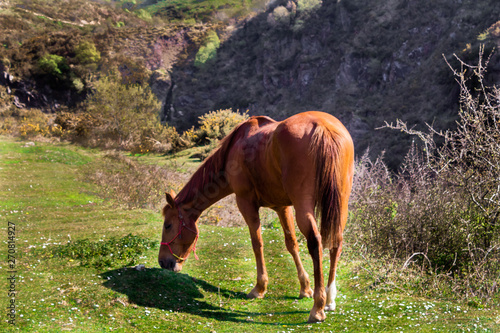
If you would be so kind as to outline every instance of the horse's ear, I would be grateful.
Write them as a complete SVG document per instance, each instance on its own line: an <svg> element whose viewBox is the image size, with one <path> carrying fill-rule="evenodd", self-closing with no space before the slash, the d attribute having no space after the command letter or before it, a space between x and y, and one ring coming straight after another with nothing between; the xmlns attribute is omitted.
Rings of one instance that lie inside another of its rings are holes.
<svg viewBox="0 0 500 333"><path fill-rule="evenodd" d="M165 191L167 203L172 207L176 207L174 199L176 195L174 191L172 189L170 193L166 192Z"/></svg>

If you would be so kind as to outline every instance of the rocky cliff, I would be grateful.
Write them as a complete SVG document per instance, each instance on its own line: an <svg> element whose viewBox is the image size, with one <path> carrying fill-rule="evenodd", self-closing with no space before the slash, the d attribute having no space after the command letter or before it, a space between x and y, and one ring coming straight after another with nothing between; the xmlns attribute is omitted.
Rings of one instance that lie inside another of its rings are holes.
<svg viewBox="0 0 500 333"><path fill-rule="evenodd" d="M152 1L12 0L0 2L0 111L10 107L34 107L49 112L65 109L78 111L78 103L92 92L92 80L118 71L125 83L149 84L163 104L162 119L181 131L195 125L200 115L213 110L230 108L248 111L251 115L264 114L279 120L304 110L321 110L337 116L352 133L358 155L369 148L374 156L386 150L386 161L395 168L407 151L410 140L408 136L385 129L376 130L386 122L401 119L421 129L427 121L439 129L453 127L457 112L459 90L445 59L455 66L460 66L453 54L470 63L477 63L479 44L486 44L487 53L500 43L500 2L496 0L277 0L265 2L261 0L225 0L218 2L207 0ZM491 58L487 80L491 83L499 82L500 62L498 52Z"/></svg>
<svg viewBox="0 0 500 333"><path fill-rule="evenodd" d="M222 43L214 57L202 66L187 65L174 67L171 74L174 84L164 110L164 118L181 128L191 127L198 116L210 110L230 107L253 114L263 114L280 119L305 110L321 110L335 115L344 122L353 135L358 155L368 148L375 153L386 150L386 159L395 167L408 148L409 138L389 130L375 130L387 121L392 122L398 118L421 127L427 122L439 129L453 126L457 109L459 89L444 58L458 66L453 54L473 63L477 60L479 43L485 43L490 51L496 43L499 30L494 24L500 19L500 2L492 0L471 1L467 0L440 0L431 2L422 0L376 0L368 2L359 0L313 1L298 1L274 2L267 11L245 22ZM498 57L494 57L490 64L490 73L495 75L500 69Z"/></svg>

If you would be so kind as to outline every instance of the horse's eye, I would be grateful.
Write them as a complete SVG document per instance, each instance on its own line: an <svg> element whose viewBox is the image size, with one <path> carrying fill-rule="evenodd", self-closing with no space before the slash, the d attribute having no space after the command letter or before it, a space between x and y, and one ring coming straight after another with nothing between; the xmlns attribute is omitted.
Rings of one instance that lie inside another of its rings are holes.
<svg viewBox="0 0 500 333"><path fill-rule="evenodd" d="M165 225L165 230L167 231L171 229L172 225L173 224L168 224L170 225Z"/></svg>

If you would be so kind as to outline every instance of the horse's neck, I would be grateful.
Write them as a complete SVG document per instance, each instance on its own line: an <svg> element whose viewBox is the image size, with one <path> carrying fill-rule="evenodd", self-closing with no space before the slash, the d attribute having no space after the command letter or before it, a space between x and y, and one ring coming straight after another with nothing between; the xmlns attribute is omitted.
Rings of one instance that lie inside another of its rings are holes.
<svg viewBox="0 0 500 333"><path fill-rule="evenodd" d="M197 212L198 216L206 209L219 200L232 193L232 191L227 181L225 167L226 161L226 157L231 146L232 138L235 132L233 132L222 141L220 146L198 169L178 195L178 198L183 207L189 207L193 212Z"/></svg>
<svg viewBox="0 0 500 333"><path fill-rule="evenodd" d="M189 211L192 219L197 220L201 213L215 203L225 197L233 193L230 187L225 180L222 182L216 182L205 185L203 189L196 188L190 189L191 193L187 197L190 199L181 203L183 207L186 211Z"/></svg>

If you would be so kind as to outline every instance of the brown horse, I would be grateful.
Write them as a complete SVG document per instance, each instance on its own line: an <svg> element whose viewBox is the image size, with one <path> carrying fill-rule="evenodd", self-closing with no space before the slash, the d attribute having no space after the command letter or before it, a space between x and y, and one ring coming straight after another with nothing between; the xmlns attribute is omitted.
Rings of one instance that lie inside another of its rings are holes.
<svg viewBox="0 0 500 333"><path fill-rule="evenodd" d="M300 297L314 297L314 304L309 317L309 322L319 322L325 319L325 310L334 310L336 293L335 274L342 245L342 235L347 219L348 201L352 185L354 149L352 140L348 132L338 119L326 113L312 111L295 115L281 122L277 122L268 117L253 117L237 126L221 143L219 148L204 162L177 196L173 192L166 193L167 205L163 208L164 223L158 261L161 267L175 271L180 271L191 250L195 250L198 233L197 221L201 213L210 206L227 195L234 193L238 207L249 228L257 269L257 282L248 298L262 298L266 292L268 281L263 252L259 207L269 207L277 212L285 235L286 247L294 259L300 283ZM311 289L308 275L304 269L299 256L291 205L295 210L297 225L307 241L308 249L313 261L314 273L314 294ZM324 285L322 264L323 246L330 249L330 273L326 290ZM321 226L319 231L316 221L315 210L321 215Z"/></svg>

